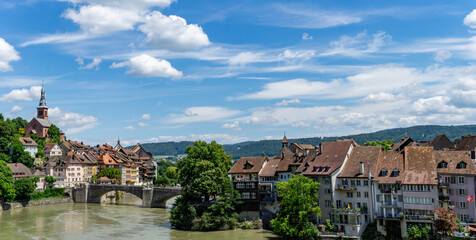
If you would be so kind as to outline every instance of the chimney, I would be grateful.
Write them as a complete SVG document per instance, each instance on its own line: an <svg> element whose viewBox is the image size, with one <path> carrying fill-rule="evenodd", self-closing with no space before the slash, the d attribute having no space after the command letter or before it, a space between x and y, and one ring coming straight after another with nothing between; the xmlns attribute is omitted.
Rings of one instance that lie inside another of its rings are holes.
<svg viewBox="0 0 476 240"><path fill-rule="evenodd" d="M360 162L360 174L363 175L364 171L364 163L362 162Z"/></svg>

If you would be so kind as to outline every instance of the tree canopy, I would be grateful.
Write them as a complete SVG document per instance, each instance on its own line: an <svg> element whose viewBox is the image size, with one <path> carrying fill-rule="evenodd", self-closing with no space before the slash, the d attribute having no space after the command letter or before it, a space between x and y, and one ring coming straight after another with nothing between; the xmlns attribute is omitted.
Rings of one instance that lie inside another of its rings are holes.
<svg viewBox="0 0 476 240"><path fill-rule="evenodd" d="M317 217L320 217L320 209L318 205L318 191L320 184L302 175L295 175L287 182L282 182L278 183L277 193L282 199L279 204L280 209L275 219L271 220L271 226L274 232L286 239L317 239L319 236L315 223L317 222Z"/></svg>
<svg viewBox="0 0 476 240"><path fill-rule="evenodd" d="M425 240L430 238L431 234L431 229L430 225L426 224L412 224L414 225L409 225L407 231L407 238L410 240Z"/></svg>
<svg viewBox="0 0 476 240"><path fill-rule="evenodd" d="M9 201L13 200L16 196L15 191L13 185L14 180L12 172L10 168L7 164L6 162L0 160L0 200L5 201Z"/></svg>
<svg viewBox="0 0 476 240"><path fill-rule="evenodd" d="M36 185L33 180L34 179L28 178L20 178L22 179L17 179L14 183L14 187L16 194L16 199L21 200L26 200L30 199L31 194L33 193L36 187Z"/></svg>
<svg viewBox="0 0 476 240"><path fill-rule="evenodd" d="M394 142L391 140L385 140L381 141L375 141L367 142L363 145L366 146L381 146L384 151L387 151L392 149L392 146Z"/></svg>
<svg viewBox="0 0 476 240"><path fill-rule="evenodd" d="M60 144L61 144L60 135L60 131L58 127L53 124L49 127L49 128L47 133L50 140L50 142L54 142Z"/></svg>
<svg viewBox="0 0 476 240"><path fill-rule="evenodd" d="M106 168L102 170L101 171L99 174L100 177L106 177L110 179L118 179L121 175L120 171L116 169L112 168Z"/></svg>
<svg viewBox="0 0 476 240"><path fill-rule="evenodd" d="M457 218L456 214L451 209L439 208L435 210L436 218L434 222L436 230L437 231L441 231L442 234L447 235L451 235L454 231L459 229L457 222L456 223Z"/></svg>
<svg viewBox="0 0 476 240"><path fill-rule="evenodd" d="M52 176L47 176L46 175L45 180L48 184L49 189L50 188L53 188L54 181L55 182L58 180Z"/></svg>

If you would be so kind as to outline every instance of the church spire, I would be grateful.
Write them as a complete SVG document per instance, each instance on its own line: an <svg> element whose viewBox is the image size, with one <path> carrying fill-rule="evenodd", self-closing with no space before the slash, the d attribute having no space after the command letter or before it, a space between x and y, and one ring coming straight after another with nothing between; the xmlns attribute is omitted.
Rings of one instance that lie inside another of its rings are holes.
<svg viewBox="0 0 476 240"><path fill-rule="evenodd" d="M40 101L39 103L39 107L47 107L45 97L45 92L44 87L42 84L41 95Z"/></svg>

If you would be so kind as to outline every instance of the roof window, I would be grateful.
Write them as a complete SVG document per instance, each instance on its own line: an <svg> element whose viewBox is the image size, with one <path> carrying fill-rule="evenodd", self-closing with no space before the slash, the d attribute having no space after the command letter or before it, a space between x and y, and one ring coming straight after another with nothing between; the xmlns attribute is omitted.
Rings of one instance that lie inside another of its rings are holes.
<svg viewBox="0 0 476 240"><path fill-rule="evenodd" d="M384 167L380 172L379 176L387 176L388 172L388 169L387 171Z"/></svg>
<svg viewBox="0 0 476 240"><path fill-rule="evenodd" d="M437 168L447 168L447 162L443 161L441 161L440 163L439 161Z"/></svg>
<svg viewBox="0 0 476 240"><path fill-rule="evenodd" d="M456 169L466 169L467 165L465 162L461 161L461 162L457 164Z"/></svg>

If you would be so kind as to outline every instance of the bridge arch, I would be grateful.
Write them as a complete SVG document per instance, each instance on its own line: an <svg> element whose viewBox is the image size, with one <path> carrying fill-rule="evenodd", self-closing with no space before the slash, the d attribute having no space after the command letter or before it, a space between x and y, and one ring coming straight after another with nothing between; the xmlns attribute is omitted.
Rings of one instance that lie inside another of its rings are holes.
<svg viewBox="0 0 476 240"><path fill-rule="evenodd" d="M86 202L93 203L101 203L101 197L105 195L107 193L113 191L121 191L133 194L142 200L143 200L143 187L141 186L134 186L112 185L89 185L88 190L88 201Z"/></svg>

